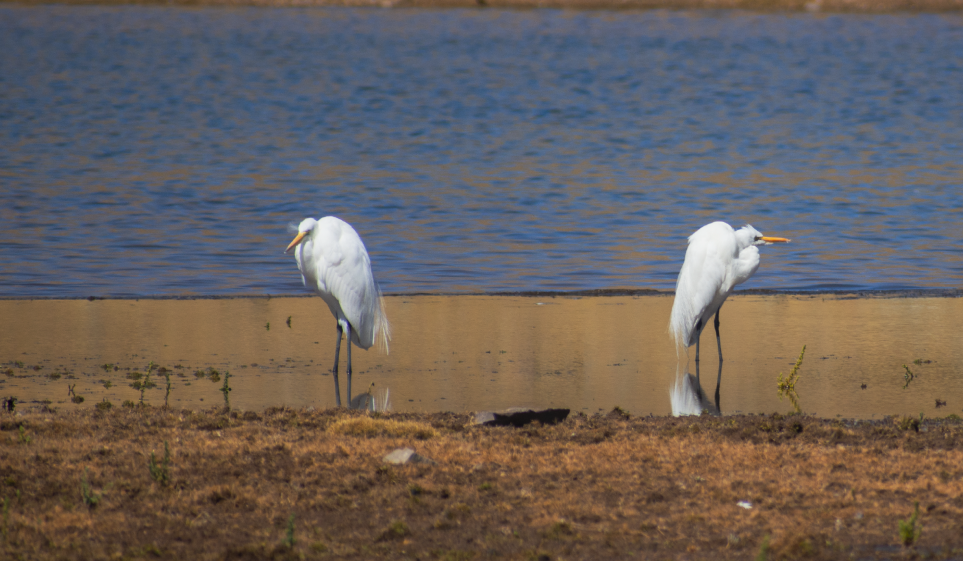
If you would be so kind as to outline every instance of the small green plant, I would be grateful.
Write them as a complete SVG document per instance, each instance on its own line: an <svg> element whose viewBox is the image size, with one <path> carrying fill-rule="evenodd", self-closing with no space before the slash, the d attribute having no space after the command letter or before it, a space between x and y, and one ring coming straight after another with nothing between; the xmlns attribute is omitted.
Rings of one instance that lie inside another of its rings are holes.
<svg viewBox="0 0 963 561"><path fill-rule="evenodd" d="M21 361L18 360L14 363L16 367L20 369L24 369L25 367L24 363Z"/></svg>
<svg viewBox="0 0 963 561"><path fill-rule="evenodd" d="M158 465L153 450L151 453L149 465L150 474L153 479L163 486L168 486L171 481L170 469L171 459L168 441L164 441L165 454L160 464Z"/></svg>
<svg viewBox="0 0 963 561"><path fill-rule="evenodd" d="M766 561L769 559L770 537L768 534L763 538L758 555L756 557L756 561Z"/></svg>
<svg viewBox="0 0 963 561"><path fill-rule="evenodd" d="M211 382L216 383L221 380L220 372L212 367L208 367L206 373L201 376L202 378L205 374Z"/></svg>
<svg viewBox="0 0 963 561"><path fill-rule="evenodd" d="M20 424L18 428L18 439L21 444L29 445L33 439L28 435L27 435L25 430L24 425Z"/></svg>
<svg viewBox="0 0 963 561"><path fill-rule="evenodd" d="M564 519L558 519L547 531L545 537L552 539L558 540L565 536L570 536L575 535L575 530L571 522Z"/></svg>
<svg viewBox="0 0 963 561"><path fill-rule="evenodd" d="M0 528L0 533L6 542L8 535L9 519L11 499L9 498L3 498L2 501L2 528Z"/></svg>
<svg viewBox="0 0 963 561"><path fill-rule="evenodd" d="M291 322L292 316L288 316L286 323L289 328L291 328Z"/></svg>
<svg viewBox="0 0 963 561"><path fill-rule="evenodd" d="M109 380L102 380L102 385L103 383L104 388L109 390L113 385L111 381Z"/></svg>
<svg viewBox="0 0 963 561"><path fill-rule="evenodd" d="M233 389L229 387L229 379L230 375L229 371L225 371L224 376L224 380L222 388L220 390L223 394L225 402L225 407L229 412L230 408L229 393Z"/></svg>
<svg viewBox="0 0 963 561"><path fill-rule="evenodd" d="M789 375L784 378L780 371L777 382L777 389L781 401L784 397L788 397L796 413L801 413L801 409L798 398L798 395L795 389L795 385L798 380L798 371L802 364L806 346L804 345L798 358Z"/></svg>
<svg viewBox="0 0 963 561"><path fill-rule="evenodd" d="M166 383L165 403L164 406L165 408L169 408L169 397L172 388L172 384L170 375L170 371L166 369L162 369L165 377Z"/></svg>
<svg viewBox="0 0 963 561"><path fill-rule="evenodd" d="M81 482L81 492L83 504L89 508L95 508L101 500L101 494L93 492L89 484L87 475L88 471L85 466Z"/></svg>
<svg viewBox="0 0 963 561"><path fill-rule="evenodd" d="M917 543L920 537L922 526L918 521L920 511L918 500L914 505L914 511L908 520L899 520L898 525L900 541L903 545L908 547Z"/></svg>
<svg viewBox="0 0 963 561"><path fill-rule="evenodd" d="M115 368L115 365L110 363L106 363L101 366L105 371L109 371Z"/></svg>
<svg viewBox="0 0 963 561"><path fill-rule="evenodd" d="M270 329L270 322L267 322L265 326L266 330L269 331Z"/></svg>
<svg viewBox="0 0 963 561"><path fill-rule="evenodd" d="M82 395L77 395L75 394L71 399L72 403L78 404L82 403L86 400L85 399Z"/></svg>
<svg viewBox="0 0 963 561"><path fill-rule="evenodd" d="M138 372L133 372L128 376L135 381L129 386L141 392L139 404L141 405L145 405L145 391L156 387L156 383L151 380L151 373L155 366L154 361L150 361L146 372L141 380L141 374Z"/></svg>
<svg viewBox="0 0 963 561"><path fill-rule="evenodd" d="M289 518L287 524L286 530L285 537L282 542L283 545L289 549L293 549L296 543L295 532L295 516L293 512Z"/></svg>
<svg viewBox="0 0 963 561"><path fill-rule="evenodd" d="M122 402L122 407L133 409L136 405L136 403L130 400L124 400L123 404Z"/></svg>
<svg viewBox="0 0 963 561"><path fill-rule="evenodd" d="M903 388L906 389L910 383L915 377L915 376L908 366L904 364L903 367L906 371L904 375L905 382Z"/></svg>
<svg viewBox="0 0 963 561"><path fill-rule="evenodd" d="M104 397L102 402L96 404L96 408L98 411L105 412L112 408L112 403L105 398Z"/></svg>
<svg viewBox="0 0 963 561"><path fill-rule="evenodd" d="M393 520L379 537L379 541L383 541L401 539L411 534L410 530L406 523L400 520Z"/></svg>
<svg viewBox="0 0 963 561"><path fill-rule="evenodd" d="M2 501L3 505L2 509L3 519L3 524L1 529L0 527L0 532L5 542L8 537L9 513L9 506L10 502L9 499L4 498Z"/></svg>

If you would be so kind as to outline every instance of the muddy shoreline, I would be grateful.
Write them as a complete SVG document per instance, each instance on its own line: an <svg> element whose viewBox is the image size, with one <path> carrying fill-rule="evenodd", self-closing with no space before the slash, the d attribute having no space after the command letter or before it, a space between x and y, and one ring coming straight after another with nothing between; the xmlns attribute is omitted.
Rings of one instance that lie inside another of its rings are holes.
<svg viewBox="0 0 963 561"><path fill-rule="evenodd" d="M497 429L472 425L470 415L453 413L366 415L348 411L271 408L260 413L212 409L205 411L116 406L94 410L24 408L0 414L0 493L3 502L1 557L11 559L270 559L629 559L648 558L703 559L794 558L821 559L960 558L963 551L963 424L957 415L941 419L893 418L876 421L823 420L804 416L634 417L618 409L597 415L574 414L560 424ZM386 465L385 454L409 446L435 463L408 465Z"/></svg>
<svg viewBox="0 0 963 561"><path fill-rule="evenodd" d="M54 2L43 0L18 0L14 2L7 3L30 5L61 4L68 5L136 5L197 6L321 7L340 6L390 8L474 8L607 10L745 10L761 12L877 13L942 13L963 11L963 0L62 0Z"/></svg>

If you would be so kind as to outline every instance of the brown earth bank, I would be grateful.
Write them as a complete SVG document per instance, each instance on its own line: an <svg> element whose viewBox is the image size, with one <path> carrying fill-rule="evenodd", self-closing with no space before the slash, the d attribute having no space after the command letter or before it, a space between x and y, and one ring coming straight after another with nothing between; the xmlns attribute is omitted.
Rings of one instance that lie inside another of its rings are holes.
<svg viewBox="0 0 963 561"><path fill-rule="evenodd" d="M14 0L19 4L37 5L42 4L97 4L101 5L136 4L230 6L340 6L458 8L484 7L529 9L534 8L623 10L667 9L673 10L708 9L735 9L759 11L796 11L842 13L944 12L954 12L963 11L963 0L56 0Z"/></svg>
<svg viewBox="0 0 963 561"><path fill-rule="evenodd" d="M794 559L963 558L963 424L957 416L942 419L890 418L879 421L826 420L803 416L632 417L618 409L604 415L573 415L560 424L513 428L473 426L470 414L363 414L355 411L273 408L260 412L192 411L104 406L68 412L39 408L0 415L0 558L5 559L641 559ZM410 447L434 462L389 466L383 456L400 447Z"/></svg>

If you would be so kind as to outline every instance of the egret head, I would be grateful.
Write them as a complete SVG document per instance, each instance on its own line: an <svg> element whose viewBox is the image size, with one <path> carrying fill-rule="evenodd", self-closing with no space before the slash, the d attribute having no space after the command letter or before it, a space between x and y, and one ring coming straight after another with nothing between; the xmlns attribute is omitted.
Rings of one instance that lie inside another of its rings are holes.
<svg viewBox="0 0 963 561"><path fill-rule="evenodd" d="M778 237L770 237L764 236L750 225L746 225L737 232L737 235L744 236L748 239L749 243L746 245L769 245L773 243L786 243L790 241L790 239Z"/></svg>
<svg viewBox="0 0 963 561"><path fill-rule="evenodd" d="M317 220L313 218L307 218L302 221L298 227L298 234L290 244L286 247L285 253L287 253L302 242L307 235L312 231L317 224Z"/></svg>

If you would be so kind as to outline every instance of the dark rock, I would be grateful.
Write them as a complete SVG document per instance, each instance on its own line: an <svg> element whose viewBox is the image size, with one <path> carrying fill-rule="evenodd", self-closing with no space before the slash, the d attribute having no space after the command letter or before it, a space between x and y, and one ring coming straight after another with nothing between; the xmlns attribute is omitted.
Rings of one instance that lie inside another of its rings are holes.
<svg viewBox="0 0 963 561"><path fill-rule="evenodd" d="M489 426L508 426L521 427L536 421L546 424L556 424L565 420L570 413L570 409L553 409L535 410L524 408L512 408L500 411L484 411L475 414L474 424Z"/></svg>

